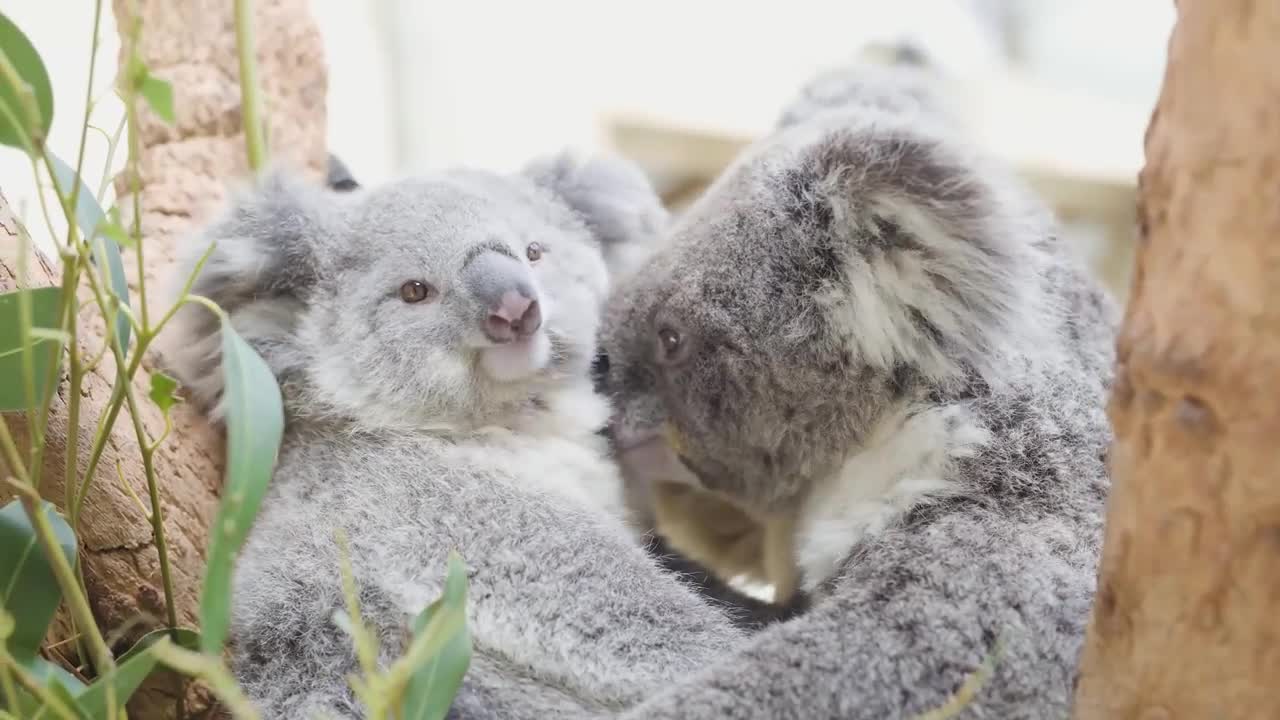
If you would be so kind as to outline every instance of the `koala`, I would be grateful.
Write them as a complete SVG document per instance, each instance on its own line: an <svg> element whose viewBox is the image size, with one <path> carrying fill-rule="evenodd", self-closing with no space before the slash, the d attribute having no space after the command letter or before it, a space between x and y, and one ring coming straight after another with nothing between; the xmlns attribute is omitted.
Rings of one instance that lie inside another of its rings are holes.
<svg viewBox="0 0 1280 720"><path fill-rule="evenodd" d="M1009 170L982 156L939 114L907 98L869 101L857 91L849 99L785 115L776 132L749 147L674 224L661 248L610 293L602 339L609 369L598 385L614 402L613 441L626 476L664 474L725 498L771 525L774 551L786 553L807 609L753 635L738 649L623 715L638 718L908 718L942 706L998 650L994 673L963 713L964 717L1041 718L1068 716L1075 669L1095 589L1109 479L1105 460L1111 434L1103 405L1111 382L1117 312L1113 302L1058 238L1052 214ZM847 87L892 91L892 85L851 76Z"/></svg>
<svg viewBox="0 0 1280 720"><path fill-rule="evenodd" d="M192 291L216 302L276 375L282 394L287 424L270 488L236 566L231 644L233 674L267 718L361 717L347 678L359 669L350 641L334 618L344 608L335 529L346 532L363 617L381 639L384 663L406 647L414 617L442 591L447 552L456 548L469 568L468 619L475 650L450 717L593 717L618 713L729 652L743 637L726 612L659 565L623 519L618 471L599 432L611 416L609 405L593 391L590 370L609 274L601 246L645 227L655 203L644 197L605 199L593 193L653 193L622 161L555 159L510 176L460 169L340 192L309 184L282 170L270 172L239 192L190 246L187 266L214 244ZM170 365L199 405L217 420L224 404L218 322L206 309L191 305L176 319L185 340Z"/></svg>
<svg viewBox="0 0 1280 720"><path fill-rule="evenodd" d="M735 502L733 497L705 489L689 481L689 474L669 457L664 462L660 452L642 462L632 462L627 478L628 501L635 516L648 518L654 533L666 539L671 546L727 582L745 578L772 587L774 601L785 613L799 608L806 600L797 590L795 568L789 557L792 532L786 517L761 516ZM825 70L806 83L781 113L776 127L785 128L804 122L823 112L873 108L900 114L922 114L946 123L957 124L944 77L931 58L910 43L868 46L850 63Z"/></svg>

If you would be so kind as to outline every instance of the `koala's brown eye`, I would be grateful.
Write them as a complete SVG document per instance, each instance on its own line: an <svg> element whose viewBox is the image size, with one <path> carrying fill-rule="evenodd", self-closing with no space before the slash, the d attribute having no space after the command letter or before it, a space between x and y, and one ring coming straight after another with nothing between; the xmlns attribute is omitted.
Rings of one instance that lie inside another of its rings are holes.
<svg viewBox="0 0 1280 720"><path fill-rule="evenodd" d="M543 256L544 250L540 243L534 242L528 245L526 249L526 255L530 262L537 262Z"/></svg>
<svg viewBox="0 0 1280 720"><path fill-rule="evenodd" d="M405 282L400 288L400 296L403 301L407 303L416 303L425 301L433 298L436 293L435 289L430 285L420 281L415 280Z"/></svg>
<svg viewBox="0 0 1280 720"><path fill-rule="evenodd" d="M663 364L672 364L678 361L682 348L682 338L679 332L669 327L662 327L657 331L658 347L658 361Z"/></svg>

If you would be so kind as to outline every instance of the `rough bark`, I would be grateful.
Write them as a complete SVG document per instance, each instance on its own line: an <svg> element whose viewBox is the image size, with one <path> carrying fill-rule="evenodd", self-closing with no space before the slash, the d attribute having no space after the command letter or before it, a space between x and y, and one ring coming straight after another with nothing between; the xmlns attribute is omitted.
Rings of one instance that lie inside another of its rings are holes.
<svg viewBox="0 0 1280 720"><path fill-rule="evenodd" d="M1076 718L1280 718L1280 627L1280 467L1275 446L1280 433L1280 242L1280 73L1280 3L1245 0L1181 0L1162 92L1146 140L1147 164L1141 175L1141 237L1131 295L1118 348L1117 379L1109 411L1116 430L1111 459L1114 478L1097 599L1082 662Z"/></svg>
<svg viewBox="0 0 1280 720"><path fill-rule="evenodd" d="M247 163L242 131L232 3L228 0L115 0L114 9L124 57L132 7L145 18L140 54L153 73L173 83L176 123L169 127L143 106L140 121L140 194L147 297L153 323L169 305L174 284L171 268L181 237L218 205L229 183L245 177ZM118 419L85 502L80 534L85 579L95 617L118 651L165 618L158 559L148 521L122 486L119 474L140 498L147 498L146 479L127 409ZM257 49L270 150L273 158L321 175L325 166L325 97L328 83L320 35L304 0L261 0L255 3ZM196 413L180 405L174 412L175 430L155 458L180 623L195 627L207 534L222 481L223 440ZM109 398L116 370L109 353L97 370L85 377L80 420L80 471L86 470L95 425ZM67 423L65 377L51 416L41 493L61 507ZM157 678L146 685L130 705L131 717L150 718L173 715L173 679ZM135 380L145 425L154 436L163 429L163 417L146 399L150 372L162 364L166 337L161 334ZM84 312L78 325L82 352L95 355L103 342L103 324L95 312ZM13 288L16 278L16 244L5 240L0 249L0 291ZM131 222L131 182L122 176L115 182L125 222ZM138 305L137 256L127 250L124 257L136 309ZM57 283L58 277L36 266L31 276L32 285ZM7 415L4 420L25 441L21 418ZM65 638L66 622L60 622L49 635L51 644ZM208 704L196 702L197 712Z"/></svg>

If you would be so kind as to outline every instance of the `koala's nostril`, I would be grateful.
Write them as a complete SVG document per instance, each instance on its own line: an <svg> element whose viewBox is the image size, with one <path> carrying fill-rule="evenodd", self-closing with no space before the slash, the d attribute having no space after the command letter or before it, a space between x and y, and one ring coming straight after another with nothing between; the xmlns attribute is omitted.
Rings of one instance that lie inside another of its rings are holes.
<svg viewBox="0 0 1280 720"><path fill-rule="evenodd" d="M536 332L541 327L542 317L539 302L533 301L529 305L520 319L515 332L522 337L526 337Z"/></svg>
<svg viewBox="0 0 1280 720"><path fill-rule="evenodd" d="M503 343L530 336L539 329L542 321L540 308L538 302L515 291L510 291L504 294L500 302L487 316L484 327L485 334L491 341Z"/></svg>

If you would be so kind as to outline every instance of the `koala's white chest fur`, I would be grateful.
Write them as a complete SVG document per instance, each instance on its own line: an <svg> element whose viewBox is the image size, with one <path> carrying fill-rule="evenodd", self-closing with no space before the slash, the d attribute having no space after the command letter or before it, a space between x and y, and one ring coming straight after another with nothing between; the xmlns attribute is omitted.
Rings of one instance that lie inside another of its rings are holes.
<svg viewBox="0 0 1280 720"><path fill-rule="evenodd" d="M483 440L467 451L477 453L476 461L493 462L499 455L523 482L536 482L536 487L521 488L525 490L541 490L619 519L626 517L621 476L615 463L610 460L606 443L594 432L606 422L610 412L608 403L584 385L567 387L541 397L546 409L521 418L512 430L493 429Z"/></svg>
<svg viewBox="0 0 1280 720"><path fill-rule="evenodd" d="M893 413L877 424L865 443L845 460L838 472L814 488L797 515L796 560L802 572L804 590L811 591L838 572L853 547L861 540L884 531L915 506L966 492L966 488L950 472L954 460L974 454L991 436L964 407L953 405L928 408L912 415L905 411Z"/></svg>
<svg viewBox="0 0 1280 720"><path fill-rule="evenodd" d="M622 481L615 466L605 459L604 450L589 439L578 440L552 437L535 437L510 435L490 445L478 445L473 452L489 455L509 455L509 467L518 468L518 477L523 481L536 483L535 487L521 488L527 491L541 491L555 495L593 511L602 511L621 520L625 514L622 492Z"/></svg>

